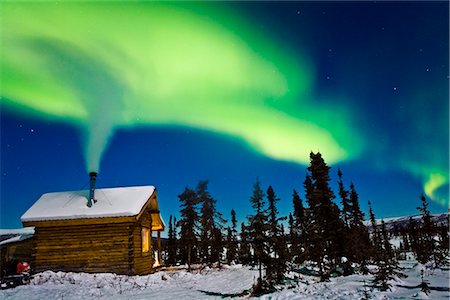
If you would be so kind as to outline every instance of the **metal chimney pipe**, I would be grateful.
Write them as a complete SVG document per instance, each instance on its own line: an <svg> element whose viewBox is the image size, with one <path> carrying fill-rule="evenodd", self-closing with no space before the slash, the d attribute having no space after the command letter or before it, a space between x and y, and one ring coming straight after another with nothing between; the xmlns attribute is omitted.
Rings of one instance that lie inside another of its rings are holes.
<svg viewBox="0 0 450 300"><path fill-rule="evenodd" d="M90 183L89 196L87 206L90 207L92 206L93 202L95 203L96 201L94 197L95 193L95 189L96 183L97 172L91 172L89 173L90 179Z"/></svg>

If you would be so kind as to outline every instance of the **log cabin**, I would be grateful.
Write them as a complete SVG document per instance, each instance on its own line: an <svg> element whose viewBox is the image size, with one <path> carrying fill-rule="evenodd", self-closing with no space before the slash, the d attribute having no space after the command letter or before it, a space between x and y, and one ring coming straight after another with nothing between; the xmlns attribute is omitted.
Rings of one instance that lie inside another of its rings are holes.
<svg viewBox="0 0 450 300"><path fill-rule="evenodd" d="M103 272L132 275L143 275L153 272L161 260L160 232L164 230L165 226L160 214L155 186L139 186L95 189L95 173L91 173L91 183L90 190L47 193L41 196L25 213L21 218L23 225L36 227L32 252L31 269L33 273L41 272L46 270L96 273ZM153 232L157 233L157 246L153 246ZM158 254L153 255L156 249Z"/></svg>

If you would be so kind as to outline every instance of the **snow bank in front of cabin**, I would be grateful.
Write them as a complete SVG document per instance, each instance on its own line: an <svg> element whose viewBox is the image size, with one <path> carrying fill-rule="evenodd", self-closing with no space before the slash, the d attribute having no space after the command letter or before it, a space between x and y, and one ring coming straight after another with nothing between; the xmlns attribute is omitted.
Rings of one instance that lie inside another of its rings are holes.
<svg viewBox="0 0 450 300"><path fill-rule="evenodd" d="M158 272L154 274L143 276L128 276L104 273L100 274L71 273L45 271L34 276L30 285L0 291L0 299L28 299L32 300L45 299L147 299L155 298L175 300L192 299L222 299L221 295L236 295L251 288L257 277L257 271L248 267L237 265L235 266L224 266L222 270L205 268L201 270L194 270L191 274L182 268ZM408 277L391 281L392 291L381 292L369 286L373 275L355 275L333 278L327 282L318 282L316 277L308 276L293 272L288 273L289 279L286 285L278 287L278 291L259 297L264 299L362 299L365 289L373 299L433 299L448 298L449 292L449 270L432 269L427 266L423 266L412 260L399 262L403 270ZM425 277L429 282L431 287L441 288L441 291L432 290L430 295L426 295L417 287L420 283L420 271L425 268Z"/></svg>
<svg viewBox="0 0 450 300"><path fill-rule="evenodd" d="M153 298L177 300L206 298L211 299L204 291L219 293L239 293L251 287L256 279L257 271L239 266L224 267L220 270L206 268L189 273L184 268L172 271L163 271L144 276L130 276L107 273L96 274L55 272L49 271L37 274L33 278L30 285L18 287L14 289L0 291L0 299L27 299L31 300L46 299L94 299L98 298L107 299L146 299Z"/></svg>

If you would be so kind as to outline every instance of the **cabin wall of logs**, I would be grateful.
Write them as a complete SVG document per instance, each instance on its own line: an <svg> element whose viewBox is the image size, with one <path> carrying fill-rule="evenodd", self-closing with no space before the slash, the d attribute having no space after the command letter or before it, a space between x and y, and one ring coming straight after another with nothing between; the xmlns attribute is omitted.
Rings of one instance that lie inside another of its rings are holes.
<svg viewBox="0 0 450 300"><path fill-rule="evenodd" d="M132 234L134 243L133 251L134 263L134 270L135 274L145 274L152 269L154 263L153 256L153 251L151 225L151 216L148 209L143 214L138 225L134 229ZM141 232L142 228L148 228L150 231L149 248L149 252L142 252L142 239Z"/></svg>
<svg viewBox="0 0 450 300"><path fill-rule="evenodd" d="M28 222L23 225L28 226L35 226L35 233L31 265L33 274L47 270L71 272L86 272L90 273L105 272L132 275L144 275L152 272L154 262L152 257L153 251L151 232L151 220L150 209L146 208L136 221L136 217L124 217L50 221ZM142 227L150 229L149 251L142 252Z"/></svg>

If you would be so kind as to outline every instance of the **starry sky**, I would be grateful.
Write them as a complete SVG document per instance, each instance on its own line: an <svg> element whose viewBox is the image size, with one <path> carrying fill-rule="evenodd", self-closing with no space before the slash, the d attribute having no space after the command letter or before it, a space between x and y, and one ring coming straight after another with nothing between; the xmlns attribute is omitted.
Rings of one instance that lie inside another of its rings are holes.
<svg viewBox="0 0 450 300"><path fill-rule="evenodd" d="M218 208L227 218L232 207L242 222L251 211L250 198L253 184L258 177L264 189L271 185L280 199L279 211L286 216L292 209L292 189L297 189L303 197L303 184L310 151L320 151L331 168L332 187L337 195L336 170L341 167L345 184L355 183L363 209L367 213L367 200L371 201L378 218L415 214L421 192L427 195L432 213L447 211L449 202L449 2L367 2L169 2L59 2L38 3L0 3L1 153L0 224L2 228L21 227L20 216L45 192L88 189L88 171L99 171L98 187L149 185L157 186L161 212L165 220L179 212L178 196L186 186L194 187L199 180L209 180L210 193L218 202Z"/></svg>

